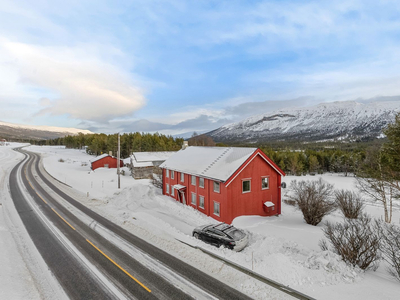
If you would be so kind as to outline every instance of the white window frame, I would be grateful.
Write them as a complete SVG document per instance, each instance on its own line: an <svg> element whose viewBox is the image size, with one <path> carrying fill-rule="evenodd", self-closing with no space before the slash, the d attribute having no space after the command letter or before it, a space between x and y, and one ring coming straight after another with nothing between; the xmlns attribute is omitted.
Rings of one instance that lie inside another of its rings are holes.
<svg viewBox="0 0 400 300"><path fill-rule="evenodd" d="M192 191L191 196L191 205L197 206L197 197L196 193L193 193ZM193 202L194 199L194 204Z"/></svg>
<svg viewBox="0 0 400 300"><path fill-rule="evenodd" d="M174 172L175 171L171 170L171 179L174 179Z"/></svg>
<svg viewBox="0 0 400 300"><path fill-rule="evenodd" d="M180 181L183 182L184 182L184 174L182 171L180 174Z"/></svg>
<svg viewBox="0 0 400 300"><path fill-rule="evenodd" d="M170 170L166 169L166 178L170 177L169 176L169 171Z"/></svg>
<svg viewBox="0 0 400 300"><path fill-rule="evenodd" d="M220 203L216 201L213 201L213 214L217 216L220 216ZM218 213L216 213L216 204L218 208Z"/></svg>
<svg viewBox="0 0 400 300"><path fill-rule="evenodd" d="M216 193L220 193L220 182L214 181L213 182L213 191ZM217 191L216 189L216 184L219 184L217 185L218 187Z"/></svg>
<svg viewBox="0 0 400 300"><path fill-rule="evenodd" d="M199 186L200 188L204 188L204 178L200 177L199 178Z"/></svg>
<svg viewBox="0 0 400 300"><path fill-rule="evenodd" d="M203 209L204 209L205 197L201 195L199 195L199 207Z"/></svg>
<svg viewBox="0 0 400 300"><path fill-rule="evenodd" d="M243 195L245 193L249 193L251 192L251 179L247 178L248 179L242 179L242 191ZM248 181L250 186L249 187L250 189L248 191L244 191L243 186L243 185L245 181Z"/></svg>
<svg viewBox="0 0 400 300"><path fill-rule="evenodd" d="M195 179L197 179L196 176L192 175L191 176L191 185L196 186L196 184L197 180Z"/></svg>
<svg viewBox="0 0 400 300"><path fill-rule="evenodd" d="M175 192L174 194L175 189L174 186L171 186L171 196L175 196Z"/></svg>
<svg viewBox="0 0 400 300"><path fill-rule="evenodd" d="M261 186L262 190L266 190L269 189L270 185L270 183L269 176L262 176L261 182ZM266 179L267 179L268 186L267 187L263 187L263 180Z"/></svg>
<svg viewBox="0 0 400 300"><path fill-rule="evenodd" d="M166 184L166 194L169 194L169 184Z"/></svg>

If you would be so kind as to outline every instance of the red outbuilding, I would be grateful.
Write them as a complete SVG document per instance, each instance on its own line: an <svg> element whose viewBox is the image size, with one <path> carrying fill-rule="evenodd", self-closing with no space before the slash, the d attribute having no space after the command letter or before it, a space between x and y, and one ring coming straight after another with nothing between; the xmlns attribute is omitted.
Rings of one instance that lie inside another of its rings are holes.
<svg viewBox="0 0 400 300"><path fill-rule="evenodd" d="M222 147L195 147L191 146L181 150L169 158L160 166L163 170L163 194L169 196L182 203L190 206L219 221L230 224L234 218L244 215L254 215L269 216L281 214L281 177L286 174L258 148Z"/></svg>
<svg viewBox="0 0 400 300"><path fill-rule="evenodd" d="M110 154L103 154L99 156L98 156L93 160L91 162L91 169L94 170L98 168L104 167L105 168L117 168L117 158L114 157L109 155ZM120 167L123 167L123 160L120 160Z"/></svg>

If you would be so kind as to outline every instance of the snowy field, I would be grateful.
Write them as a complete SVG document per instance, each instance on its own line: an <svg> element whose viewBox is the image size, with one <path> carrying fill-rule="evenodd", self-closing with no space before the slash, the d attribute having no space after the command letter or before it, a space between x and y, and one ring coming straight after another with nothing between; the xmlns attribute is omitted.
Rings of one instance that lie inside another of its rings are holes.
<svg viewBox="0 0 400 300"><path fill-rule="evenodd" d="M63 147L31 146L27 149L42 154L45 168L53 177L77 190L75 196L86 205L136 234L145 238L150 242L186 261L221 280L229 283L256 299L283 299L288 297L272 291L254 280L244 280L235 271L214 262L204 254L182 244L178 240L204 248L263 275L318 299L398 299L400 284L387 274L384 263L376 272L371 271L363 272L348 266L336 255L330 252L320 250L318 243L323 236L321 228L322 224L314 227L305 223L300 212L291 206L282 203L282 215L278 217L244 216L235 219L233 224L250 232L250 243L243 251L238 253L225 249L219 249L203 243L191 237L191 233L194 227L216 221L187 206L182 205L161 194L161 190L151 185L150 180L134 180L126 169L125 176L121 176L121 189L117 190L117 180L116 169L102 169L90 170L90 160L94 158L79 150L65 149ZM290 186L291 180L317 180L321 177L339 189L355 189L355 178L332 174L325 174L317 176L288 176L282 180ZM377 203L367 205L365 211L376 218L380 218L383 210ZM342 221L342 214L337 211L323 220ZM396 209L393 215L394 222L399 224L400 212Z"/></svg>

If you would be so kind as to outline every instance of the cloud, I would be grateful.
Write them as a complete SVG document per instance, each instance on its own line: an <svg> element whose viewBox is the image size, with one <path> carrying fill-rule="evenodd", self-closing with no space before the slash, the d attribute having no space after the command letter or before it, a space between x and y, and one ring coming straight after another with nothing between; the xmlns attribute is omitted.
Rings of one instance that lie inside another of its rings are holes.
<svg viewBox="0 0 400 300"><path fill-rule="evenodd" d="M47 105L37 114L67 115L74 119L97 121L105 121L122 116L130 115L145 105L144 92L132 78L133 76L120 68L102 61L95 52L88 51L93 49L93 45L84 45L73 47L61 47L39 46L23 43L18 43L2 40L0 44L1 52L8 56L8 68L13 68L18 77L17 84L30 91L34 90L38 98L49 98L45 101L40 100L40 105ZM103 46L103 51L108 48Z"/></svg>

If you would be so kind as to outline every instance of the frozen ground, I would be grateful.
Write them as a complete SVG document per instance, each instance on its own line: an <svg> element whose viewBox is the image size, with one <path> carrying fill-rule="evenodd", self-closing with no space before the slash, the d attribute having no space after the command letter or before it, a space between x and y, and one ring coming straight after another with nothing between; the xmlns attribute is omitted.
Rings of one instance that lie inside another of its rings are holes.
<svg viewBox="0 0 400 300"><path fill-rule="evenodd" d="M196 226L216 221L187 206L180 204L165 196L147 180L135 180L127 174L121 178L121 190L117 189L116 169L98 169L91 172L89 160L94 158L81 151L68 149L61 147L30 146L28 149L43 154L45 168L52 176L77 190L76 195L83 203L112 220L153 243L224 281L229 282L240 290L258 299L275 298L285 298L272 293L254 280L241 280L242 277L222 264L211 263L207 256L180 243L176 239L197 245L244 266L272 279L319 299L397 299L400 291L400 284L391 278L386 272L383 264L376 272L370 271L365 273L347 266L339 257L330 252L322 252L317 244L323 235L321 229L322 225L314 227L304 223L301 213L290 206L283 204L281 216L268 218L256 216L247 216L236 218L232 224L250 231L251 237L249 246L239 253L213 247L191 238L191 232ZM334 184L336 188L355 189L354 178L324 173L323 179ZM377 205L367 205L366 212L378 218L382 215L382 209ZM305 179L316 180L321 176L304 176L300 177L288 176L283 180L290 184L292 179ZM343 217L336 211L325 220L340 221ZM397 224L400 219L400 211L395 209L393 219Z"/></svg>

